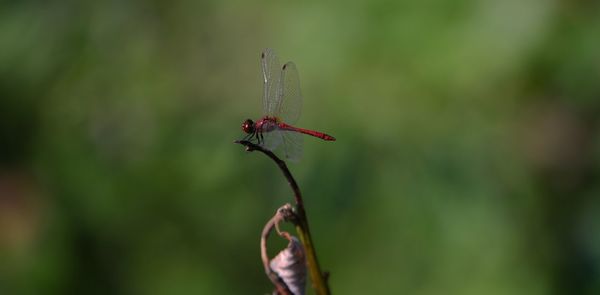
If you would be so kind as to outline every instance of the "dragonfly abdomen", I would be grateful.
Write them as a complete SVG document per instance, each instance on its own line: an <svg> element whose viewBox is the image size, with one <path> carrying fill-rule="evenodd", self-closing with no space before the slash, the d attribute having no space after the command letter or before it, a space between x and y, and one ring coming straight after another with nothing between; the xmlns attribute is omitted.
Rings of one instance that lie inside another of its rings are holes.
<svg viewBox="0 0 600 295"><path fill-rule="evenodd" d="M337 140L332 136L321 132L300 128L285 124L286 123L280 123L278 125L280 129L290 131L297 132L315 137L328 141L333 141Z"/></svg>

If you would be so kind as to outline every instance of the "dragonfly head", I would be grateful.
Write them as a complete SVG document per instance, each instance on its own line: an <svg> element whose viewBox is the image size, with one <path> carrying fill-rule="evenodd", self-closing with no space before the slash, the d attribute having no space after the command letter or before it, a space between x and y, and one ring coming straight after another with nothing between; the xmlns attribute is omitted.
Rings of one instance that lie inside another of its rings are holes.
<svg viewBox="0 0 600 295"><path fill-rule="evenodd" d="M254 133L255 129L255 127L254 122L250 119L248 119L244 121L242 125L242 130L246 133Z"/></svg>

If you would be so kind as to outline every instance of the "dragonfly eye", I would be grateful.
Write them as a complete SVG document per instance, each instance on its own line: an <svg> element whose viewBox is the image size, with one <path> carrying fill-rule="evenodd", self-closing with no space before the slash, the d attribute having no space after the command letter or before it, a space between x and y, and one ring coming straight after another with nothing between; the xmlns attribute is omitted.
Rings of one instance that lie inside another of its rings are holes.
<svg viewBox="0 0 600 295"><path fill-rule="evenodd" d="M254 131L254 122L250 119L248 119L244 121L242 125L242 130L246 133L253 133Z"/></svg>

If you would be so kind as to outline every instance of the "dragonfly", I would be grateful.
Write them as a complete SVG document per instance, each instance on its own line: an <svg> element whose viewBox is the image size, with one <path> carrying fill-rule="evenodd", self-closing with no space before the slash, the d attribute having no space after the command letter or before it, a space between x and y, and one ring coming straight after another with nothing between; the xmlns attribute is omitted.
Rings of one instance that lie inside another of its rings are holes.
<svg viewBox="0 0 600 295"><path fill-rule="evenodd" d="M242 129L247 135L244 140L256 141L258 145L271 151L281 150L286 159L295 162L299 161L302 155L303 134L311 136L327 141L336 141L334 137L325 133L293 126L300 118L302 106L302 95L300 90L299 75L295 64L290 61L281 66L275 52L267 47L261 54L261 65L263 77L263 117L255 122L249 118L242 123Z"/></svg>

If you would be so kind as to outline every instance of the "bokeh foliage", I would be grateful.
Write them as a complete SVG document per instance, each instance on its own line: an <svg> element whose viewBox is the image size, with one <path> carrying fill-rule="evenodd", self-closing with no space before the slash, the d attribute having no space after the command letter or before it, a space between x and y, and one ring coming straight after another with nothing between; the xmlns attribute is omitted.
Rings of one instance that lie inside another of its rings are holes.
<svg viewBox="0 0 600 295"><path fill-rule="evenodd" d="M595 1L451 1L348 1L326 2L144 1L4 1L0 6L0 294L263 294L272 288L262 272L258 246L260 230L278 206L291 201L291 193L274 165L262 155L245 153L231 142L241 136L241 120L260 116L261 79L258 56L263 47L275 47L283 61L294 60L299 68L305 103L300 126L328 131L339 140L329 144L306 138L304 161L291 167L305 195L307 211L322 266L331 272L331 287L335 294L599 294L600 286L600 5Z"/></svg>

